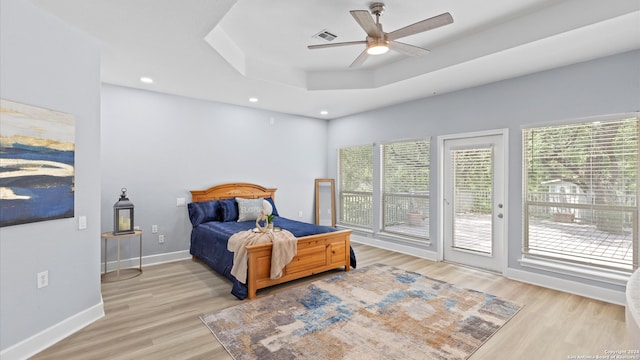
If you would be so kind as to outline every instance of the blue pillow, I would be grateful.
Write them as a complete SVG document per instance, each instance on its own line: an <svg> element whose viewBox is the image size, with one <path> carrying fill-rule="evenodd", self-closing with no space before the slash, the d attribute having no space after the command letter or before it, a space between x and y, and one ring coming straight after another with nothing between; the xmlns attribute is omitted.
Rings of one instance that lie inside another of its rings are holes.
<svg viewBox="0 0 640 360"><path fill-rule="evenodd" d="M238 210L237 203L235 199L227 199L223 200L219 200L220 208L219 217L220 221L226 222L233 221L237 221L239 216Z"/></svg>
<svg viewBox="0 0 640 360"><path fill-rule="evenodd" d="M203 223L211 221L219 221L220 207L219 201L215 200L210 201L190 203L188 205L189 218L194 228L195 227Z"/></svg>

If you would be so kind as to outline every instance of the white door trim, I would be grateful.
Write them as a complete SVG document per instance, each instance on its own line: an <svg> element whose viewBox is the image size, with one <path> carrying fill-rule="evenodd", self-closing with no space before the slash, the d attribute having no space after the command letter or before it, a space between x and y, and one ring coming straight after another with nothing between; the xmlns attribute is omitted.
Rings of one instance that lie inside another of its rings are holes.
<svg viewBox="0 0 640 360"><path fill-rule="evenodd" d="M437 196L437 212L438 216L437 229L437 242L438 246L437 253L437 257L438 261L444 261L444 185L444 165L445 157L444 144L446 140L467 138L483 136L500 135L503 137L504 147L504 152L503 163L505 176L504 177L504 189L505 187L504 198L505 210L502 224L503 228L504 238L502 253L502 274L506 274L508 266L508 253L509 243L508 228L510 207L509 206L509 170L508 166L509 162L509 145L508 128L456 134L444 135L438 136L437 145L437 169L438 173Z"/></svg>

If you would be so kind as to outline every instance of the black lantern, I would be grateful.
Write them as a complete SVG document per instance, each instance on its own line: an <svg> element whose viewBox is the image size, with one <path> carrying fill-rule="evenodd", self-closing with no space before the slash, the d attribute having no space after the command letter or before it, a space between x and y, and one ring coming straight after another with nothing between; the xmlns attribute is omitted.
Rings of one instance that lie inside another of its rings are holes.
<svg viewBox="0 0 640 360"><path fill-rule="evenodd" d="M122 193L118 201L114 205L114 228L113 235L130 234L134 233L134 206L132 202L127 198L126 194L127 188L121 188Z"/></svg>

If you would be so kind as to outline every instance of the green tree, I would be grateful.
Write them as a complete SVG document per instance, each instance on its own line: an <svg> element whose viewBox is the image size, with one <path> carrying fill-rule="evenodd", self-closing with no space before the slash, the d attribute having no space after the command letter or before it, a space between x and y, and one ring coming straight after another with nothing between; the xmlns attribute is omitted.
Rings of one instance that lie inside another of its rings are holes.
<svg viewBox="0 0 640 360"><path fill-rule="evenodd" d="M638 181L638 117L616 121L587 123L553 126L528 129L524 131L524 139L528 192L548 192L546 181L555 180L569 181L580 186L590 196L593 204L618 206L635 205L635 197ZM598 220L607 223L612 223L611 216L622 218L620 211L614 214L601 210ZM617 222L613 227L621 228Z"/></svg>

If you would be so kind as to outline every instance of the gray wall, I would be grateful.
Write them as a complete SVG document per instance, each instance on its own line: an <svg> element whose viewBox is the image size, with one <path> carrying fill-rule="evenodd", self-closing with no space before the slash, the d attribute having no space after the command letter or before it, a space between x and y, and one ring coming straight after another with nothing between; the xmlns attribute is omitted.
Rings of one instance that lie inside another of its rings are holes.
<svg viewBox="0 0 640 360"><path fill-rule="evenodd" d="M101 307L99 260L100 226L100 158L99 154L100 132L100 90L99 49L96 43L25 0L2 0L0 7L0 97L10 100L72 114L76 124L75 186L75 215L87 215L87 230L78 230L77 219L64 219L0 228L0 349L4 350L90 308ZM36 274L45 270L49 271L49 287L36 289Z"/></svg>
<svg viewBox="0 0 640 360"><path fill-rule="evenodd" d="M337 178L336 149L344 146L370 144L375 142L431 136L432 142L431 193L436 195L438 178L436 145L438 136L504 128L509 128L509 200L508 209L510 222L508 236L509 245L508 267L513 268L522 268L518 262L522 245L522 163L521 127L527 125L602 115L638 111L640 107L640 50L503 81L465 90L424 99L331 121L329 126L328 167L328 176ZM436 225L439 220L433 200L431 215L431 234L432 243L429 250L438 251ZM599 285L622 291L620 286Z"/></svg>
<svg viewBox="0 0 640 360"><path fill-rule="evenodd" d="M135 205L135 224L143 230L143 256L154 255L188 250L191 227L186 207L176 207L176 199L181 196L190 202L189 190L200 189L227 182L248 182L276 188L276 205L282 216L309 222L314 221L314 179L324 177L326 168L327 121L283 114L103 84L102 95L102 210L101 231L111 231L113 227L113 208L122 187L127 187L129 198ZM123 259L137 256L137 244L131 241L124 249ZM108 262L114 259L115 251L108 247ZM159 244L158 238L159 233L165 235L165 244ZM158 234L151 233L151 225L158 225ZM298 218L299 210L304 215Z"/></svg>

